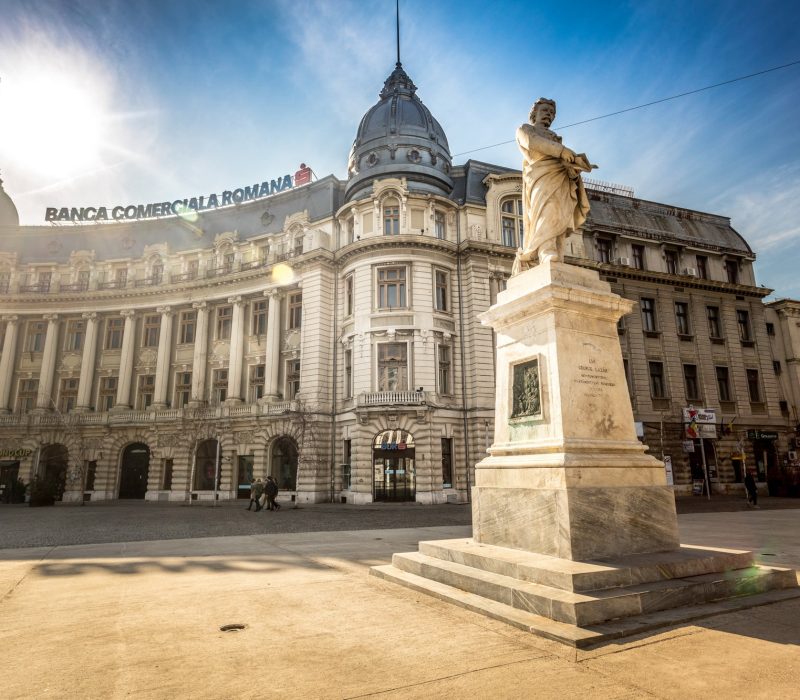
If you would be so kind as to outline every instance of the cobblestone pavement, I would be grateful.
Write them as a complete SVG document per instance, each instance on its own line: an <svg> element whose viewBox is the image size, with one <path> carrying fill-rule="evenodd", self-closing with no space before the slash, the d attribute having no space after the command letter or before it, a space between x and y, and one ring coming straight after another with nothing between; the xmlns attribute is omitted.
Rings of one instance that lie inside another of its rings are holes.
<svg viewBox="0 0 800 700"><path fill-rule="evenodd" d="M222 502L215 507L211 504L159 503L132 501L112 501L85 505L59 504L54 507L30 508L24 505L0 506L0 549L31 547L263 534L471 525L471 512L469 504L423 505L413 503L356 505L346 504L313 504L294 508L291 503L284 503L280 511L247 512L246 501ZM678 514L746 511L745 499L737 496L714 496L710 499L689 496L676 498ZM760 501L761 510L800 508L800 499L763 497Z"/></svg>

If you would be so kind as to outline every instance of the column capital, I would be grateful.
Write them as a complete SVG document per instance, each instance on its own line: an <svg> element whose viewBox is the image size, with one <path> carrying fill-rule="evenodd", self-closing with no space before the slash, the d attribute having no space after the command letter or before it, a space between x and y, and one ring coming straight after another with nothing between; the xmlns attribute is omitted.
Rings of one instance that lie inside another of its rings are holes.
<svg viewBox="0 0 800 700"><path fill-rule="evenodd" d="M57 321L59 319L59 315L57 314L45 314L44 313L43 318L49 322L53 323Z"/></svg>
<svg viewBox="0 0 800 700"><path fill-rule="evenodd" d="M276 289L263 290L263 296L270 298L280 299L282 295L282 291Z"/></svg>
<svg viewBox="0 0 800 700"><path fill-rule="evenodd" d="M96 312L85 312L81 314L81 317L86 320L96 320L98 315Z"/></svg>
<svg viewBox="0 0 800 700"><path fill-rule="evenodd" d="M130 309L126 309L121 311L120 310L120 315L126 318L131 318L135 316L136 315L136 311Z"/></svg>
<svg viewBox="0 0 800 700"><path fill-rule="evenodd" d="M0 320L7 323L15 323L18 321L19 317L16 315L2 315L1 317L0 315Z"/></svg>
<svg viewBox="0 0 800 700"><path fill-rule="evenodd" d="M192 308L196 310L206 310L208 306L207 302L205 301L201 301L199 302L193 302L192 304Z"/></svg>
<svg viewBox="0 0 800 700"><path fill-rule="evenodd" d="M168 305L164 306L160 306L156 308L157 312L163 315L171 315L174 313L172 307Z"/></svg>
<svg viewBox="0 0 800 700"><path fill-rule="evenodd" d="M242 301L242 297L239 295L236 296L228 297L227 301L229 304L240 305Z"/></svg>

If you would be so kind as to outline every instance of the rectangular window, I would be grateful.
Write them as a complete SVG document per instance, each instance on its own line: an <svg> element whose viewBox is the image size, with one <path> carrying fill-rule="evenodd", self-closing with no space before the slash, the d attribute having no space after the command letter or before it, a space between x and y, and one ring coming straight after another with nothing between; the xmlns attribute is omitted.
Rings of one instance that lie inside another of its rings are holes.
<svg viewBox="0 0 800 700"><path fill-rule="evenodd" d="M220 262L221 274L227 274L233 271L235 262L235 253L227 253L222 256Z"/></svg>
<svg viewBox="0 0 800 700"><path fill-rule="evenodd" d="M452 488L453 478L453 438L441 438L442 466L442 488Z"/></svg>
<svg viewBox="0 0 800 700"><path fill-rule="evenodd" d="M265 383L265 364L258 364L250 367L250 377L249 381L250 387L250 400L252 404L264 397Z"/></svg>
<svg viewBox="0 0 800 700"><path fill-rule="evenodd" d="M377 272L378 278L378 307L382 309L401 308L406 308L406 267L388 267L386 268L379 268Z"/></svg>
<svg viewBox="0 0 800 700"><path fill-rule="evenodd" d="M44 292L49 292L51 284L52 278L52 272L49 271L45 272L43 271L38 273L37 282L39 287L39 291Z"/></svg>
<svg viewBox="0 0 800 700"><path fill-rule="evenodd" d="M773 323L767 322L766 325L766 331L768 336L775 336L775 328Z"/></svg>
<svg viewBox="0 0 800 700"><path fill-rule="evenodd" d="M29 321L27 324L27 329L25 349L28 352L42 352L44 348L47 326L47 322L43 321Z"/></svg>
<svg viewBox="0 0 800 700"><path fill-rule="evenodd" d="M601 238L596 240L597 261L601 263L610 263L612 256L612 246L610 240Z"/></svg>
<svg viewBox="0 0 800 700"><path fill-rule="evenodd" d="M449 311L449 275L446 271L436 270L435 273L435 309L438 311Z"/></svg>
<svg viewBox="0 0 800 700"><path fill-rule="evenodd" d="M700 399L700 392L698 379L697 366L692 364L685 364L683 367L686 397L689 400L696 400Z"/></svg>
<svg viewBox="0 0 800 700"><path fill-rule="evenodd" d="M696 267L698 278L703 279L708 279L708 260L706 256L696 255Z"/></svg>
<svg viewBox="0 0 800 700"><path fill-rule="evenodd" d="M232 306L221 306L216 308L216 338L219 340L230 340L232 323Z"/></svg>
<svg viewBox="0 0 800 700"><path fill-rule="evenodd" d="M128 272L126 268L119 268L114 271L114 280L116 288L124 288L127 283Z"/></svg>
<svg viewBox="0 0 800 700"><path fill-rule="evenodd" d="M97 468L97 460L89 460L85 462L86 473L85 486L85 491L93 491L95 488L95 484Z"/></svg>
<svg viewBox="0 0 800 700"><path fill-rule="evenodd" d="M722 338L719 308L715 306L706 306L709 336L717 339Z"/></svg>
<svg viewBox="0 0 800 700"><path fill-rule="evenodd" d="M353 243L355 239L355 231L354 218L350 217L347 221L346 228L346 240L347 244Z"/></svg>
<svg viewBox="0 0 800 700"><path fill-rule="evenodd" d="M782 373L782 368L780 360L773 360L773 366L774 374L777 375L781 375Z"/></svg>
<svg viewBox="0 0 800 700"><path fill-rule="evenodd" d="M686 302L675 302L675 313L677 330L677 334L686 336L691 335L691 330L688 305Z"/></svg>
<svg viewBox="0 0 800 700"><path fill-rule="evenodd" d="M384 207L384 235L395 235L399 234L399 207L395 206Z"/></svg>
<svg viewBox="0 0 800 700"><path fill-rule="evenodd" d="M196 312L195 310L182 312L180 315L179 332L179 344L191 344L195 342Z"/></svg>
<svg viewBox="0 0 800 700"><path fill-rule="evenodd" d="M200 261L195 259L188 261L186 276L187 274L187 279L191 280L196 279L199 273Z"/></svg>
<svg viewBox="0 0 800 700"><path fill-rule="evenodd" d="M191 398L192 372L179 372L176 374L175 385L175 408L181 408L187 405Z"/></svg>
<svg viewBox="0 0 800 700"><path fill-rule="evenodd" d="M292 293L288 299L288 329L299 329L302 325L302 293Z"/></svg>
<svg viewBox="0 0 800 700"><path fill-rule="evenodd" d="M746 372L749 396L751 402L756 403L761 402L761 397L758 370L754 369L747 369Z"/></svg>
<svg viewBox="0 0 800 700"><path fill-rule="evenodd" d="M98 401L97 410L101 412L109 411L115 404L118 382L118 378L115 376L100 377L98 396Z"/></svg>
<svg viewBox="0 0 800 700"><path fill-rule="evenodd" d="M736 312L740 340L744 342L749 342L752 340L752 336L750 327L749 314L747 310L738 309Z"/></svg>
<svg viewBox="0 0 800 700"><path fill-rule="evenodd" d="M729 374L728 367L722 366L717 366L715 369L719 400L723 402L731 401L731 396L729 380Z"/></svg>
<svg viewBox="0 0 800 700"><path fill-rule="evenodd" d="M143 347L157 347L159 342L160 330L160 315L147 315L144 317L143 328Z"/></svg>
<svg viewBox="0 0 800 700"><path fill-rule="evenodd" d="M293 242L293 252L295 256L303 255L303 236L301 235L295 238Z"/></svg>
<svg viewBox="0 0 800 700"><path fill-rule="evenodd" d="M738 284L739 272L739 266L737 260L725 260L725 269L728 282L734 284Z"/></svg>
<svg viewBox="0 0 800 700"><path fill-rule="evenodd" d="M666 250L665 253L665 258L666 270L668 274L674 275L678 274L678 255L676 251Z"/></svg>
<svg viewBox="0 0 800 700"><path fill-rule="evenodd" d="M124 320L120 316L106 319L105 350L111 350L120 349L122 346L122 342L124 326Z"/></svg>
<svg viewBox="0 0 800 700"><path fill-rule="evenodd" d="M162 483L162 490L172 490L173 472L173 458L164 458L163 478Z"/></svg>
<svg viewBox="0 0 800 700"><path fill-rule="evenodd" d="M655 300L651 298L641 298L641 309L643 326L644 332L657 332L656 317L656 313Z"/></svg>
<svg viewBox="0 0 800 700"><path fill-rule="evenodd" d="M251 331L251 335L260 336L265 334L267 326L268 302L265 300L261 301L254 301L252 305Z"/></svg>
<svg viewBox="0 0 800 700"><path fill-rule="evenodd" d="M153 285L161 284L163 277L164 267L161 263L153 264L151 271L151 281Z"/></svg>
<svg viewBox="0 0 800 700"><path fill-rule="evenodd" d="M445 216L443 212L436 211L434 215L434 227L435 237L438 239L445 239L446 235L445 222Z"/></svg>
<svg viewBox="0 0 800 700"><path fill-rule="evenodd" d="M666 398L666 391L663 362L649 362L649 372L650 380L651 398L658 399Z"/></svg>
<svg viewBox="0 0 800 700"><path fill-rule="evenodd" d="M79 378L69 378L61 380L58 408L64 414L68 413L75 408L77 401Z"/></svg>
<svg viewBox="0 0 800 700"><path fill-rule="evenodd" d="M343 442L342 465L342 489L350 489L351 485L352 443L352 439L345 439Z"/></svg>
<svg viewBox="0 0 800 700"><path fill-rule="evenodd" d="M353 275L348 275L345 279L345 316L352 316L354 309L354 279Z"/></svg>
<svg viewBox="0 0 800 700"><path fill-rule="evenodd" d="M406 343L380 343L378 347L378 391L408 391L408 374L407 347Z"/></svg>
<svg viewBox="0 0 800 700"><path fill-rule="evenodd" d="M19 384L19 388L17 402L17 411L24 413L29 412L35 408L39 383L38 379L22 379Z"/></svg>
<svg viewBox="0 0 800 700"><path fill-rule="evenodd" d="M301 366L299 360L291 360L287 363L286 384L286 397L288 400L292 400L296 398L300 390L300 370Z"/></svg>
<svg viewBox="0 0 800 700"><path fill-rule="evenodd" d="M221 404L227 399L228 375L228 369L217 369L212 371L212 403Z"/></svg>
<svg viewBox="0 0 800 700"><path fill-rule="evenodd" d="M507 217L502 217L502 241L503 245L514 248L517 246L516 239L516 224L514 219Z"/></svg>
<svg viewBox="0 0 800 700"><path fill-rule="evenodd" d="M448 395L452 393L451 370L451 347L444 345L438 345L438 393Z"/></svg>
<svg viewBox="0 0 800 700"><path fill-rule="evenodd" d="M153 402L155 382L155 375L141 375L139 378L137 392L137 410L146 410Z"/></svg>
<svg viewBox="0 0 800 700"><path fill-rule="evenodd" d="M67 321L66 335L65 340L65 351L82 351L84 342L86 327L86 321L82 319L73 319Z"/></svg>
<svg viewBox="0 0 800 700"><path fill-rule="evenodd" d="M631 248L632 248L632 262L635 269L641 270L645 270L645 250L643 245L633 244Z"/></svg>
<svg viewBox="0 0 800 700"><path fill-rule="evenodd" d="M351 398L353 394L352 354L352 350L345 350L344 359L344 398Z"/></svg>

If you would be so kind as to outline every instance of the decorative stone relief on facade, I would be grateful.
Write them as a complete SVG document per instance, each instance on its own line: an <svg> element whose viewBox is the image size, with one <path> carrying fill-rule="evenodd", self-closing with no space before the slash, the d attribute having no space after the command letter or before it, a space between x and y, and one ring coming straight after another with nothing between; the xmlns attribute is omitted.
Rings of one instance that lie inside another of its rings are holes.
<svg viewBox="0 0 800 700"><path fill-rule="evenodd" d="M516 418L541 415L541 410L539 366L538 358L524 363L517 364L513 369L512 404L511 418Z"/></svg>

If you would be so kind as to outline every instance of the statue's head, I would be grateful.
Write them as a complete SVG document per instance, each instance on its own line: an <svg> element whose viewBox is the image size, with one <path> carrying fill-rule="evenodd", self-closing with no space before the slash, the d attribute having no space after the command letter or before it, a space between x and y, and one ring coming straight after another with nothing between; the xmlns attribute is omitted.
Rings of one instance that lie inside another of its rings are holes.
<svg viewBox="0 0 800 700"><path fill-rule="evenodd" d="M539 98L534 104L530 110L529 119L530 123L534 125L541 123L547 128L551 125L555 118L556 112L556 104L554 100L543 98Z"/></svg>

